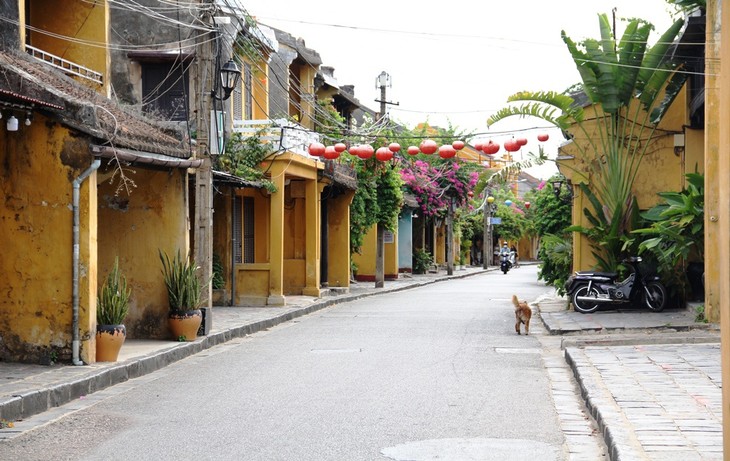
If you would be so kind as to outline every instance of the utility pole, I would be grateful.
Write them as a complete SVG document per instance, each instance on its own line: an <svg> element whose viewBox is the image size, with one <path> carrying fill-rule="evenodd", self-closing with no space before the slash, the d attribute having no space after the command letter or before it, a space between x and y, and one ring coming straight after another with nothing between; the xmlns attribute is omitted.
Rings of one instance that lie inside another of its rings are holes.
<svg viewBox="0 0 730 461"><path fill-rule="evenodd" d="M195 196L194 239L195 261L200 270L199 275L202 282L202 293L204 313L205 330L208 331L212 322L212 290L211 286L212 274L212 214L213 204L212 181L212 167L209 147L210 143L210 120L212 91L213 89L211 72L213 60L213 45L214 41L209 38L212 33L206 34L201 34L196 45L196 54L194 80L196 107L196 143L196 156L204 162L195 172ZM200 21L213 28L213 13L215 6L213 0L202 0L204 13Z"/></svg>
<svg viewBox="0 0 730 461"><path fill-rule="evenodd" d="M376 251L375 288L380 288L384 287L384 240L385 228L383 224L378 221L376 229ZM380 105L379 119L383 119L386 115L386 104L396 104L398 103L386 102L386 87L392 86L389 74L383 70L376 79L376 88L380 88L380 100L376 100Z"/></svg>

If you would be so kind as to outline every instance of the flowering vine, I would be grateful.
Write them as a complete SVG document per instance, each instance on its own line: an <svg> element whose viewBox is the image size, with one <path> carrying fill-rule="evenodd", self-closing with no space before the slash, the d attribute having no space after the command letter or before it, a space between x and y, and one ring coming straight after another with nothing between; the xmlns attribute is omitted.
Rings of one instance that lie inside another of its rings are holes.
<svg viewBox="0 0 730 461"><path fill-rule="evenodd" d="M454 207L469 207L469 194L476 185L478 178L478 173L472 169L465 167L459 163L452 161L440 163L417 160L409 165L403 167L400 173L405 186L415 197L424 216L431 217L442 217L446 215L449 201L453 199Z"/></svg>

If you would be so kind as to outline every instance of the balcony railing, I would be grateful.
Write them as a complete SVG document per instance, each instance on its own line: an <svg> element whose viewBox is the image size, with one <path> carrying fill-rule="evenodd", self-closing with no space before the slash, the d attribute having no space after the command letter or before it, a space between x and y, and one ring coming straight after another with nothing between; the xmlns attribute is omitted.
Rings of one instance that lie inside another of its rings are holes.
<svg viewBox="0 0 730 461"><path fill-rule="evenodd" d="M25 46L27 53L35 58L63 71L67 74L77 76L92 81L101 85L103 84L103 74L59 57L29 45Z"/></svg>
<svg viewBox="0 0 730 461"><path fill-rule="evenodd" d="M233 125L233 131L244 136L253 136L258 133L262 142L270 142L276 150L285 150L309 157L308 146L314 142L319 142L320 136L316 133L310 131L298 124L284 119L277 120L234 120Z"/></svg>

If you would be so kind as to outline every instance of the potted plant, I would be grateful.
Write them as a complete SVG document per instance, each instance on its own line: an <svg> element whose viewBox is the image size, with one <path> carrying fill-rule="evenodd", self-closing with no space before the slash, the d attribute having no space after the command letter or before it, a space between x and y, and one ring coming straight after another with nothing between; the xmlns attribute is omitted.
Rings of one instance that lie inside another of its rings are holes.
<svg viewBox="0 0 730 461"><path fill-rule="evenodd" d="M126 278L119 269L118 257L116 258L114 265L97 294L97 316L96 339L96 360L100 362L116 361L120 350L126 338L126 328L123 322L127 314L131 290L127 288Z"/></svg>
<svg viewBox="0 0 730 461"><path fill-rule="evenodd" d="M197 274L198 269L191 257L182 258L179 249L172 260L165 252L160 250L159 255L163 266L162 271L168 294L169 307L168 324L174 339L180 341L194 341L202 321L202 313L199 308L203 301L202 296L202 284Z"/></svg>

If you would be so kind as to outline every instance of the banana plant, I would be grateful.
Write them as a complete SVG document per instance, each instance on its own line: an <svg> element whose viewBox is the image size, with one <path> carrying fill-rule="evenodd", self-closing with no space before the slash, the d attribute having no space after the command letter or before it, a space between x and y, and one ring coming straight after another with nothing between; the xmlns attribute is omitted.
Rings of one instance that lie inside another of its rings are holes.
<svg viewBox="0 0 730 461"><path fill-rule="evenodd" d="M537 117L561 129L569 140L581 135L581 142L573 142L574 146L587 161L590 180L590 189L601 206L594 206L596 214L584 210L589 221L595 219L604 223L611 223L605 230L611 232L610 240L629 231L636 201L632 191L634 182L658 124L681 89L687 77L687 73L679 72L684 63L672 54L672 45L685 23L682 19L676 21L664 32L654 46L648 47L648 40L653 27L649 22L639 19L629 20L621 39L617 42L606 14L598 14L600 39L588 39L580 43L573 42L563 30L561 36L573 59L582 81L582 92L588 100L585 110L572 95L550 91L520 92L509 97L508 102L517 104L502 109L489 118L488 126L510 117ZM618 254L608 255L608 251L614 251L615 245L593 241L594 233L587 234L595 247L606 256L597 260L610 264L619 259Z"/></svg>

